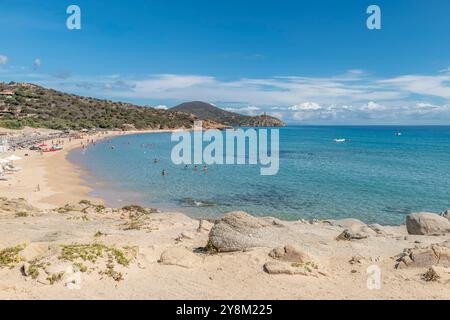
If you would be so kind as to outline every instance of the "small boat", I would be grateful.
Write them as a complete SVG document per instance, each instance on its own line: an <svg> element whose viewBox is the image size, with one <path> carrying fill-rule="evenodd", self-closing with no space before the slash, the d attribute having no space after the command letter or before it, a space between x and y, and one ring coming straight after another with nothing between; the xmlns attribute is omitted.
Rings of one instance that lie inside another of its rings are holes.
<svg viewBox="0 0 450 320"><path fill-rule="evenodd" d="M346 142L347 140L343 138L338 138L340 139L334 139L335 142L340 143Z"/></svg>
<svg viewBox="0 0 450 320"><path fill-rule="evenodd" d="M43 149L42 152L54 152L59 151L63 149L63 147L58 145L53 145L51 148Z"/></svg>
<svg viewBox="0 0 450 320"><path fill-rule="evenodd" d="M397 132L396 131L395 136L402 136L402 133L401 132Z"/></svg>

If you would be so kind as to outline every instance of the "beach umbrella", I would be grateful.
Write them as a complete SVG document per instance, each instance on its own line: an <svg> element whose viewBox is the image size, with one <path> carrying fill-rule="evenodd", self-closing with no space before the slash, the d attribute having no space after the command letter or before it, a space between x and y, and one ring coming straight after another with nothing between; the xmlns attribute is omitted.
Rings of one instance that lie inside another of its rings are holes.
<svg viewBox="0 0 450 320"><path fill-rule="evenodd" d="M12 161L21 160L22 158L15 155L12 155L10 156L6 158L4 158L8 161Z"/></svg>

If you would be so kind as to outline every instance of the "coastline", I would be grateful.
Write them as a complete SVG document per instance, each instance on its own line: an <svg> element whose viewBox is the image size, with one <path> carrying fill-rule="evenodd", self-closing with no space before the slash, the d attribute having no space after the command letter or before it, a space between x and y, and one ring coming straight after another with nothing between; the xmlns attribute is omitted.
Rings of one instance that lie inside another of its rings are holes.
<svg viewBox="0 0 450 320"><path fill-rule="evenodd" d="M65 141L63 151L42 155L25 151L14 152L24 158L15 164L24 168L11 180L0 185L0 254L6 249L19 248L18 257L6 267L0 263L0 299L244 299L450 299L450 233L418 235L409 234L405 225L397 226L368 225L356 219L286 221L271 217L253 217L243 212L228 213L213 224L209 221L196 219L179 212L161 212L136 206L118 209L103 207L103 199L87 196L92 189L84 185L83 170L67 159L67 155L81 145L81 140ZM64 247L87 253L103 251L95 260L65 258ZM374 268L381 273L373 288L369 283L370 272ZM103 135L88 137L94 141L115 136L119 132L109 132ZM110 261L110 252L119 252L125 259ZM125 132L131 134L163 132L159 130ZM73 283L73 272L81 272L79 282ZM38 183L41 191L34 191Z"/></svg>
<svg viewBox="0 0 450 320"><path fill-rule="evenodd" d="M24 169L11 176L9 181L6 181L0 184L0 194L5 197L10 198L25 198L34 206L43 209L49 209L86 199L98 203L104 203L103 199L88 195L92 190L86 183L82 176L86 171L67 159L70 152L81 147L81 141L90 140L98 141L120 135L129 135L147 133L170 132L174 130L134 130L132 131L108 131L104 134L98 134L87 136L83 140L73 139L70 143L68 138L63 138L63 150L58 152L46 153L42 155L34 151L24 150L19 150L10 153L23 158L15 164Z"/></svg>

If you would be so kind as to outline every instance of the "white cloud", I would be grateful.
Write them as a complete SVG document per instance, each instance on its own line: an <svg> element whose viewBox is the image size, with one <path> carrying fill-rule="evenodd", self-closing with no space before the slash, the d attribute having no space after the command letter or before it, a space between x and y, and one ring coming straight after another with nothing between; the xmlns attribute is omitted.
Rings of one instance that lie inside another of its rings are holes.
<svg viewBox="0 0 450 320"><path fill-rule="evenodd" d="M247 115L252 115L250 116L257 115L258 115L262 113L261 108L254 106L247 106L245 107L238 107L240 108L233 107L224 107L225 110L242 114Z"/></svg>
<svg viewBox="0 0 450 320"><path fill-rule="evenodd" d="M410 94L417 94L422 95L439 97L441 98L450 99L450 74L446 75L431 76L415 75L411 75L401 76L389 79L379 81L379 84L388 86L393 89Z"/></svg>
<svg viewBox="0 0 450 320"><path fill-rule="evenodd" d="M4 55L0 55L0 65L3 65L7 63L8 61L8 57Z"/></svg>
<svg viewBox="0 0 450 320"><path fill-rule="evenodd" d="M307 102L299 104L289 107L289 110L297 111L304 110L319 110L323 108L318 104L314 102Z"/></svg>
<svg viewBox="0 0 450 320"><path fill-rule="evenodd" d="M286 121L294 121L336 123L383 123L425 121L445 123L450 122L450 73L438 72L433 75L404 75L386 78L376 78L361 70L349 70L340 75L325 77L290 76L258 78L243 78L228 80L206 75L155 74L144 77L113 75L88 76L72 75L64 79L16 67L9 66L0 69L0 81L28 81L64 91L90 95L94 93L100 97L131 101L152 101L169 105L174 105L180 102L195 100L208 101L228 110L249 115L257 115L266 112L282 118ZM167 108L164 104L155 107L161 109Z"/></svg>
<svg viewBox="0 0 450 320"><path fill-rule="evenodd" d="M369 101L368 103L361 106L360 109L360 110L377 111L381 111L386 110L387 107L384 105L376 103L372 101Z"/></svg>
<svg viewBox="0 0 450 320"><path fill-rule="evenodd" d="M37 68L39 68L41 65L41 60L38 58L36 58L33 63L33 65Z"/></svg>

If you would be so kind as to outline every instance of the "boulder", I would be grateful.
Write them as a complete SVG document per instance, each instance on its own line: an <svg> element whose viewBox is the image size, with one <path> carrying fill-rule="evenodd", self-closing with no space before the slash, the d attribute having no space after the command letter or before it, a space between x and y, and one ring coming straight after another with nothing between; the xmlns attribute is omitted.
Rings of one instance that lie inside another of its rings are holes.
<svg viewBox="0 0 450 320"><path fill-rule="evenodd" d="M244 212L238 211L234 212L226 213L212 228L209 234L209 243L213 246L220 252L242 251L254 247L258 247L273 246L273 241L270 241L280 232L276 229L283 228L283 227L272 224L263 219L254 217Z"/></svg>
<svg viewBox="0 0 450 320"><path fill-rule="evenodd" d="M390 234L384 227L378 224L371 224L367 226L377 234L377 235L382 236L386 236Z"/></svg>
<svg viewBox="0 0 450 320"><path fill-rule="evenodd" d="M450 233L450 221L447 219L437 214L426 212L418 212L406 216L406 225L408 233L412 235L439 235L447 233Z"/></svg>
<svg viewBox="0 0 450 320"><path fill-rule="evenodd" d="M198 265L201 261L201 259L191 251L184 247L178 246L172 247L167 249L162 253L158 262L165 265L174 265L183 267L187 268L191 268L196 265Z"/></svg>
<svg viewBox="0 0 450 320"><path fill-rule="evenodd" d="M270 257L283 261L302 263L313 262L313 260L311 256L307 253L297 246L293 245L287 245L282 247L278 247L272 250L269 254Z"/></svg>
<svg viewBox="0 0 450 320"><path fill-rule="evenodd" d="M345 240L362 239L367 238L370 236L376 236L378 233L361 221L357 219L350 218L348 219L335 220L331 222L331 225L340 227L345 229L336 239L339 240Z"/></svg>
<svg viewBox="0 0 450 320"><path fill-rule="evenodd" d="M407 268L417 268L430 267L434 265L446 267L450 267L450 241L448 241L438 244L434 244L428 247L421 248L407 249L402 253L397 261L399 263L395 266L400 269Z"/></svg>

